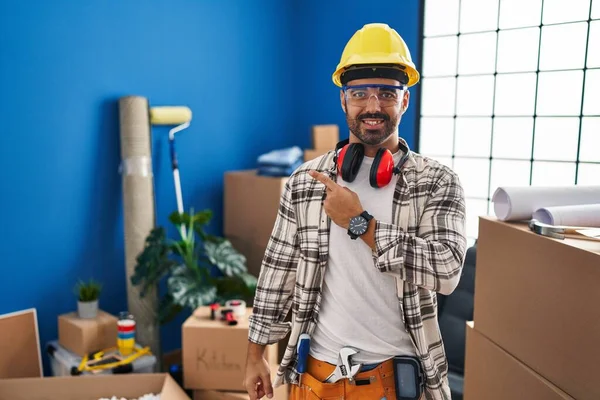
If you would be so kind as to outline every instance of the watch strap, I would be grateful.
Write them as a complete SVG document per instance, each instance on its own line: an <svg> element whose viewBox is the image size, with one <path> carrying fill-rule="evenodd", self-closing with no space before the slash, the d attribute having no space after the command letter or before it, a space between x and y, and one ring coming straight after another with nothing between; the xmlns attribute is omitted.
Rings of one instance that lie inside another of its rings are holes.
<svg viewBox="0 0 600 400"><path fill-rule="evenodd" d="M373 220L373 216L371 215L365 210L366 211L363 211L360 215L364 218L365 218L368 223L372 218Z"/></svg>

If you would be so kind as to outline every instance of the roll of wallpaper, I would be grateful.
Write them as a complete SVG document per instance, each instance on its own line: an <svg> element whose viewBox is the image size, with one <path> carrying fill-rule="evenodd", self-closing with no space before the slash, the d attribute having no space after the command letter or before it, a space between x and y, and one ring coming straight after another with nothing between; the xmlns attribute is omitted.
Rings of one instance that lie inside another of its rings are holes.
<svg viewBox="0 0 600 400"><path fill-rule="evenodd" d="M514 187L499 187L494 193L492 200L494 204L494 210L497 218L504 221L517 220L527 220L531 219L534 212L543 207L576 205L585 204L595 204L600 203L600 186L590 186L575 185L571 186L543 187L528 186Z"/></svg>
<svg viewBox="0 0 600 400"><path fill-rule="evenodd" d="M120 131L121 139L121 167L124 211L125 239L125 253L128 311L135 317L137 328L136 340L142 345L148 346L160 361L160 348L159 329L156 316L157 310L157 290L149 291L142 299L139 294L139 289L131 284L131 280L136 264L136 259L144 248L146 238L155 226L155 200L152 169L151 132L148 101L145 97L128 96L119 100ZM161 364L156 364L159 371Z"/></svg>
<svg viewBox="0 0 600 400"><path fill-rule="evenodd" d="M600 204L581 204L583 205L560 206L544 207L537 210L533 213L533 218L541 222L552 225L583 227L600 227Z"/></svg>

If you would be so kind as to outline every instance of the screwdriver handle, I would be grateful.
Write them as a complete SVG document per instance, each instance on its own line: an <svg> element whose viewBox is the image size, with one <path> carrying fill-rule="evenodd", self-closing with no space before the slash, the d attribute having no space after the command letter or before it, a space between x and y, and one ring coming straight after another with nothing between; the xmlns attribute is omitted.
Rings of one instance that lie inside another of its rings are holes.
<svg viewBox="0 0 600 400"><path fill-rule="evenodd" d="M309 351L310 345L310 336L305 333L300 335L297 346L298 362L297 369L300 374L306 372L307 365L307 359Z"/></svg>

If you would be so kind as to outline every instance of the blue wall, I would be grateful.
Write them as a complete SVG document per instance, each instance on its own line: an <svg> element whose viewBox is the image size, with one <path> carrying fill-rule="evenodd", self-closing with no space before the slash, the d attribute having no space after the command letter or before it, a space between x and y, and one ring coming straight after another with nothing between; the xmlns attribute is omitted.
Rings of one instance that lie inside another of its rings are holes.
<svg viewBox="0 0 600 400"><path fill-rule="evenodd" d="M253 168L256 156L272 149L295 145L308 148L310 124L338 123L347 137L337 91L330 78L346 41L365 22L384 21L396 27L412 49L418 44L418 1L387 1L367 7L360 1L291 1L270 0L252 1L133 1L123 2L54 0L48 1L0 2L0 169L2 240L0 245L3 278L0 287L0 314L30 307L37 307L42 345L57 336L56 316L76 309L72 288L78 278L96 277L105 284L100 307L114 314L126 307L121 179L118 170L120 160L117 98L132 94L148 97L152 105L187 104L195 112L191 127L178 135L177 144L185 208L212 209L215 214L210 230L221 235L222 213L222 177L225 170ZM158 224L165 224L168 214L176 209L165 128L153 128L154 166ZM163 329L162 339L165 352L180 347L180 325L185 315ZM401 125L401 133L412 143L416 111L413 92L413 107ZM44 356L45 373L49 367Z"/></svg>

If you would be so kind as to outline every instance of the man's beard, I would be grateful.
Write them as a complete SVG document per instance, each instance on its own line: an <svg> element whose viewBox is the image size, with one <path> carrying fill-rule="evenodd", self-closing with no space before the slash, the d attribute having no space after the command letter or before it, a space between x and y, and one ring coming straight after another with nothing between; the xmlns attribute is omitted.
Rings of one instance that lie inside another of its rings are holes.
<svg viewBox="0 0 600 400"><path fill-rule="evenodd" d="M366 113L360 115L355 118L350 118L346 113L346 120L350 131L363 143L369 145L378 145L384 142L393 134L396 132L400 116L392 120L389 115L381 113ZM370 129L361 122L365 119L379 119L383 120L383 128Z"/></svg>

